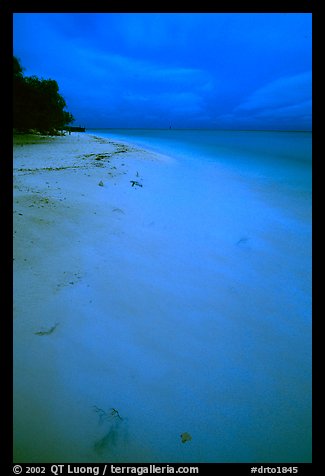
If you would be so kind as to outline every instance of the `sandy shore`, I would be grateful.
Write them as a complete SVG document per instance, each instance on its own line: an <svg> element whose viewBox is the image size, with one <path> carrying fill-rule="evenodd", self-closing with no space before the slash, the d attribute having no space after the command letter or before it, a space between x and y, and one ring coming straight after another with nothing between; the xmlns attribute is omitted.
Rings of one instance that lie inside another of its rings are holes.
<svg viewBox="0 0 325 476"><path fill-rule="evenodd" d="M78 366L77 355L86 353L90 359L87 365L94 359L97 363L102 387L103 370L106 366L115 374L123 371L109 341L119 340L124 327L118 320L125 306L132 308L127 291L137 271L138 262L131 259L150 247L150 233L155 224L146 203L154 185L147 177L151 168L164 167L168 159L138 148L84 134L73 133L69 136L51 138L32 136L17 136L14 142L14 247L15 417L15 450L17 460L37 461L65 459L70 461L84 457L86 461L98 458L98 453L82 456L74 449L63 425L65 418L70 419L78 404L75 400L80 390L87 400L88 381L78 391L78 383L85 373L90 377L98 371ZM98 424L91 405L102 405L106 412L116 399L108 395L99 395L89 400L85 414ZM62 383L62 379L73 379L76 386L68 390L69 382ZM136 450L138 457L145 457L143 451ZM124 273L130 275L125 283Z"/></svg>
<svg viewBox="0 0 325 476"><path fill-rule="evenodd" d="M14 462L195 462L308 461L310 453L310 356L309 281L306 277L309 267L309 225L297 214L286 216L286 207L278 208L261 198L246 181L226 172L219 165L196 162L186 164L130 144L75 132L69 136L52 138L18 137L14 146Z"/></svg>
<svg viewBox="0 0 325 476"><path fill-rule="evenodd" d="M54 305L60 301L60 291L83 282L86 272L82 256L94 258L94 267L100 265L110 244L142 221L141 209L143 204L141 195L147 186L144 172L157 157L143 150L83 134L72 134L71 136L51 138L41 137L19 137L15 140L14 151L14 255L16 299L16 313L20 316L23 309L33 309L25 322L26 326L48 328L57 320L50 315L48 305L46 314L35 312L35 306L43 306L49 299L53 299ZM37 297L31 293L35 290L39 293ZM58 310L53 308L55 316ZM28 282L28 286L21 284Z"/></svg>

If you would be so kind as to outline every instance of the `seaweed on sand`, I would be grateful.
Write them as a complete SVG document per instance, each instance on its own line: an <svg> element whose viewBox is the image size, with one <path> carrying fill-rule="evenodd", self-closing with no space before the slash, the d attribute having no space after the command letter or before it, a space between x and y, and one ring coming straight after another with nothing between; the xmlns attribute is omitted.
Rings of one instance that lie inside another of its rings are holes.
<svg viewBox="0 0 325 476"><path fill-rule="evenodd" d="M94 410L99 416L99 421L100 425L104 420L110 420L113 418L117 418L122 421L123 421L123 419L120 415L118 411L114 408L110 408L110 412L106 412L102 409L96 406L93 406Z"/></svg>
<svg viewBox="0 0 325 476"><path fill-rule="evenodd" d="M49 335L53 333L56 329L58 327L59 323L56 323L56 324L46 331L40 331L33 333L36 335L40 336Z"/></svg>

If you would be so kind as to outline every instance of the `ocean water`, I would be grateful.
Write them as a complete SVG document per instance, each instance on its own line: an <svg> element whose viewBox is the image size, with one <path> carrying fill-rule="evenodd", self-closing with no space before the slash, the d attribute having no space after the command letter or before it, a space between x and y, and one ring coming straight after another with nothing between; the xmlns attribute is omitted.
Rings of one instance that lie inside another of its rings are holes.
<svg viewBox="0 0 325 476"><path fill-rule="evenodd" d="M16 352L17 367L28 364L29 372L16 372L16 461L51 462L247 462L286 463L311 461L311 133L157 130L88 130L89 134L129 143L137 147L168 155L171 161L137 161L133 172L144 185L137 190L121 180L118 187L95 187L94 192L108 212L101 219L96 236L75 230L77 242L84 245L65 250L67 262L73 257L81 268L79 284L55 294L47 308L31 305L28 315L39 312L57 317L59 311L68 316L51 340L41 337L35 355L30 355L28 339ZM187 432L192 438L183 443L180 436ZM132 168L132 157L122 161ZM48 256L44 256L44 266L50 267ZM28 283L29 290L36 296L38 292ZM113 206L116 212L112 219L109 214Z"/></svg>
<svg viewBox="0 0 325 476"><path fill-rule="evenodd" d="M240 176L248 180L255 181L255 185L266 191L268 187L279 188L286 194L297 191L298 195L306 193L310 199L311 194L312 172L312 141L311 132L244 131L187 130L155 130L133 129L103 129L87 131L107 138L125 140L158 152L162 151L179 160L181 164L188 164L202 168L203 164L207 167L208 163L218 165L220 171L231 173L235 176Z"/></svg>
<svg viewBox="0 0 325 476"><path fill-rule="evenodd" d="M184 160L189 159L211 161L227 164L229 168L234 160L234 167L240 166L247 171L253 169L253 165L258 169L264 170L268 165L272 170L279 165L286 166L286 161L304 163L310 168L312 147L311 138L311 132L241 131L198 130L132 129L91 129L86 132L109 138L125 140L159 151L163 150ZM304 175L307 182L310 178L310 174ZM278 167L277 172L281 171Z"/></svg>

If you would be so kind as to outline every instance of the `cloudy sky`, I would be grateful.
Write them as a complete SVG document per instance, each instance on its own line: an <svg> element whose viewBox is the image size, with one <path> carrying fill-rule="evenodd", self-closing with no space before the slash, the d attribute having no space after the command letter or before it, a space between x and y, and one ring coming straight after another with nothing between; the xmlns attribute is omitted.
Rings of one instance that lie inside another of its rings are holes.
<svg viewBox="0 0 325 476"><path fill-rule="evenodd" d="M301 13L241 13L237 14L205 13L92 13L88 14L80 13L16 13L14 17L14 54L19 58L27 76L34 75L47 79L55 79L67 104L67 108L76 118L75 124L93 128L105 127L182 128L311 130L311 14Z"/></svg>

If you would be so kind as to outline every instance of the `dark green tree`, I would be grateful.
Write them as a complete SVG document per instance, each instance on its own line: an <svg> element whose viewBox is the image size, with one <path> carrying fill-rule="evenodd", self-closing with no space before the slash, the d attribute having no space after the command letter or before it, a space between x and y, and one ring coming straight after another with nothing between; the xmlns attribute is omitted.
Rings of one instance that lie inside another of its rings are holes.
<svg viewBox="0 0 325 476"><path fill-rule="evenodd" d="M57 82L51 79L40 79L35 76L25 77L23 74L23 69L18 59L14 57L13 64L13 127L20 131L24 131L32 129L45 133L51 133L64 128L74 120L73 116L65 110L66 104L64 99L59 93L59 88Z"/></svg>
<svg viewBox="0 0 325 476"><path fill-rule="evenodd" d="M19 61L16 57L13 57L13 72L14 78L17 77L22 77L23 73L23 69Z"/></svg>

